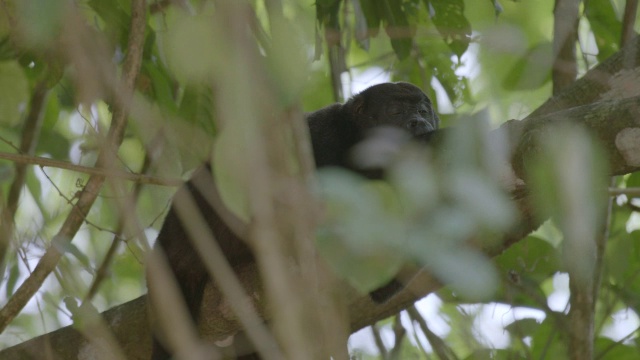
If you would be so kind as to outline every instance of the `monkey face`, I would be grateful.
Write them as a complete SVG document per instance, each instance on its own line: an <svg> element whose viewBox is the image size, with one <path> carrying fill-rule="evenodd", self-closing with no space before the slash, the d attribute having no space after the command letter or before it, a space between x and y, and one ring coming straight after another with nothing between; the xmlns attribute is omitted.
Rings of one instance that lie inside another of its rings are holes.
<svg viewBox="0 0 640 360"><path fill-rule="evenodd" d="M401 128L415 136L421 135L436 130L439 125L439 119L432 108L430 102L420 101L418 103L403 101L391 101L386 106L384 112L376 114L379 118L376 122L378 126L387 125Z"/></svg>
<svg viewBox="0 0 640 360"><path fill-rule="evenodd" d="M354 97L345 105L350 112L354 123L364 132L376 127L387 126L399 128L414 136L422 135L438 129L440 121L434 110L430 99L417 87L408 83L386 83L371 87Z"/></svg>

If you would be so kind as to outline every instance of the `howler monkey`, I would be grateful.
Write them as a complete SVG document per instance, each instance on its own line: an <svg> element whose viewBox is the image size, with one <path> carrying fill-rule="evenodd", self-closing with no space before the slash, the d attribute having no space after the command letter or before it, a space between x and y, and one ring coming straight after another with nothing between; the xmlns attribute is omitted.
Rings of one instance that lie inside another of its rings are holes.
<svg viewBox="0 0 640 360"><path fill-rule="evenodd" d="M412 136L422 141L428 141L430 134L439 127L439 120L428 97L417 87L411 84L399 82L375 85L354 96L345 103L331 105L306 115L309 128L315 163L318 168L334 166L350 169L370 178L381 178L383 174L379 171L370 172L360 169L352 160L350 154L353 147L365 138L370 131L380 126L389 126L402 129ZM193 319L197 320L205 285L210 279L176 212L172 206L167 216L157 239L156 246L162 248L174 273ZM204 193L207 186L214 186L208 169L202 168L180 191L190 191L227 259L233 267L253 261L253 255L247 244L237 236L214 209ZM401 289L402 285L395 281L371 293L372 300L380 302L385 301ZM156 360L170 358L167 353L154 338L154 346L152 358Z"/></svg>

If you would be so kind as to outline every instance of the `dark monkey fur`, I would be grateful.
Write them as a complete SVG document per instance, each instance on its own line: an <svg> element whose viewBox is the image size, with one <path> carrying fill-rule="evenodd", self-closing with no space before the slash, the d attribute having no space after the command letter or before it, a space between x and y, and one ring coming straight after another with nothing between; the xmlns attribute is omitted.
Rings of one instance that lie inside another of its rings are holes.
<svg viewBox="0 0 640 360"><path fill-rule="evenodd" d="M343 104L334 104L306 115L310 133L315 162L318 168L334 166L346 168L370 178L382 178L382 171L365 171L358 168L351 160L350 154L353 147L365 138L368 132L376 127L389 126L403 129L413 137L422 142L428 142L432 134L439 126L439 120L428 97L417 87L408 83L386 83L373 86L356 95ZM192 246L187 233L172 206L167 216L157 239L156 246L162 248L174 273L193 320L197 320L205 285L210 279L199 255ZM195 186L196 182L208 181L213 186L210 175L199 172L183 188L191 193L231 266L238 266L255 260L248 245L236 235L213 208L199 189L203 186ZM377 302L385 302L403 287L398 281L393 281L387 285L371 293L371 298ZM153 360L168 359L170 356L154 338Z"/></svg>

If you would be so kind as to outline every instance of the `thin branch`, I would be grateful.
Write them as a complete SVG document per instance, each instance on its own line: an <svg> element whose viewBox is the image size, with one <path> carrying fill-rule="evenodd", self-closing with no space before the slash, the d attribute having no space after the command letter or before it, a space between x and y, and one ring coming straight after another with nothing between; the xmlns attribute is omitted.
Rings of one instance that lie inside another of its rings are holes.
<svg viewBox="0 0 640 360"><path fill-rule="evenodd" d="M594 360L602 359L606 353L623 344L624 344L625 341L629 340L633 337L640 331L640 327L637 327L637 328L628 333L626 336L617 341L612 343L595 356Z"/></svg>
<svg viewBox="0 0 640 360"><path fill-rule="evenodd" d="M95 274L89 289L82 301L83 305L91 301L97 292L101 283L104 279L108 277L109 269L112 262L115 256L117 250L122 241L122 237L119 235L115 235L107 252L103 260ZM120 230L117 232L120 233Z"/></svg>
<svg viewBox="0 0 640 360"><path fill-rule="evenodd" d="M375 323L374 325L370 326L375 345L380 353L381 358L385 360L388 359L388 353L386 348L383 342L380 334L380 330Z"/></svg>
<svg viewBox="0 0 640 360"><path fill-rule="evenodd" d="M638 187L626 188L618 188L610 187L608 190L610 196L613 196L626 195L629 197L640 197L640 188Z"/></svg>
<svg viewBox="0 0 640 360"><path fill-rule="evenodd" d="M439 337L429 329L427 325L425 320L415 307L415 304L406 309L407 313L408 313L411 320L418 322L419 325L438 357L443 360L452 359L458 359L454 351Z"/></svg>
<svg viewBox="0 0 640 360"><path fill-rule="evenodd" d="M42 157L32 156L10 153L0 152L0 159L4 159L23 164L37 165L41 167L49 167L63 169L108 178L118 178L136 182L142 184L166 186L179 186L185 182L179 179L164 179L146 175L130 173L103 168L90 167L68 163L68 162Z"/></svg>
<svg viewBox="0 0 640 360"><path fill-rule="evenodd" d="M576 47L578 23L579 23L579 9L581 0L556 0L554 11L554 25L553 48L554 62L552 71L553 87L553 95L557 94L574 82L577 76Z"/></svg>
<svg viewBox="0 0 640 360"><path fill-rule="evenodd" d="M406 329L403 326L400 319L400 315L399 314L395 316L393 327L395 342L394 346L391 350L388 355L388 360L394 360L401 359L400 355L402 351L402 344L407 333Z"/></svg>
<svg viewBox="0 0 640 360"><path fill-rule="evenodd" d="M26 166L23 164L16 163L14 180L9 191L7 203L2 212L2 231L0 231L0 267L4 268L4 263L7 251L13 236L14 226L14 219L21 193L26 180ZM37 140L39 135L43 117L42 112L48 91L45 82L40 82L36 85L31 98L29 112L27 116L22 134L21 144L19 149L20 153L30 155L34 153Z"/></svg>
<svg viewBox="0 0 640 360"><path fill-rule="evenodd" d="M122 241L122 234L124 227L123 220L120 218L117 232L113 239L111 245L101 264L96 272L88 292L84 298L82 303L83 305L93 299L99 288L99 286L108 275L110 266L116 254L118 248ZM131 194L132 198L137 199L142 188L141 183L137 183ZM150 156L145 156L145 160L141 172L144 173L148 170L151 164Z"/></svg>
<svg viewBox="0 0 640 360"><path fill-rule="evenodd" d="M603 228L600 234L596 238L596 258L594 266L594 272L593 276L594 278L592 292L593 292L592 297L593 301L591 310L594 314L596 310L595 308L600 294L600 289L605 266L604 265L604 261L607 242L610 237L610 233L613 220L614 198L610 196L607 202L605 219L603 223ZM614 176L610 182L613 187L616 182ZM595 330L596 325L594 320L593 326Z"/></svg>

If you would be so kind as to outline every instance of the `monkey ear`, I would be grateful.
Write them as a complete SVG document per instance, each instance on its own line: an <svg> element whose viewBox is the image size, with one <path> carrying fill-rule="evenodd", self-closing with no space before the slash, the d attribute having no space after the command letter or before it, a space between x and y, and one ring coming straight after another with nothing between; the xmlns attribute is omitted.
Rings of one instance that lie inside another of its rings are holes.
<svg viewBox="0 0 640 360"><path fill-rule="evenodd" d="M364 113L365 111L365 101L363 96L357 96L352 99L352 112L359 115Z"/></svg>

